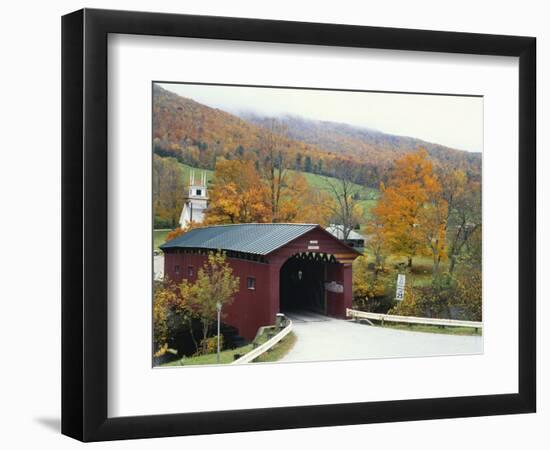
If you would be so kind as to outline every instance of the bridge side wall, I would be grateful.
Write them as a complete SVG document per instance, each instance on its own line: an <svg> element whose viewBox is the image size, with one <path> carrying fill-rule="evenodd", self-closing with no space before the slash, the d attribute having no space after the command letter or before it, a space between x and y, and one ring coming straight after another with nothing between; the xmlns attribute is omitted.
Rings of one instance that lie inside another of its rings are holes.
<svg viewBox="0 0 550 450"><path fill-rule="evenodd" d="M346 308L352 308L352 269L351 264L342 264L337 264L327 265L327 281L335 281L339 284L343 285L344 289L343 293L339 293L327 291L327 315L338 318L344 319L346 316Z"/></svg>
<svg viewBox="0 0 550 450"><path fill-rule="evenodd" d="M225 305L222 310L222 322L235 327L239 330L239 334L248 340L252 340L255 336L259 327L274 324L275 317L271 297L278 294L278 277L276 283L271 283L272 271L270 265L262 263L234 258L227 258L233 270L233 275L239 277L239 289L230 305ZM207 259L205 255L192 254L168 250L165 254L165 275L179 284L184 278L191 282L196 281L198 270L203 266ZM247 282L248 277L253 277L255 281L255 289L248 289ZM189 276L188 267L193 267L193 275ZM272 294L270 291L276 284L277 292ZM180 266L177 274L176 266Z"/></svg>

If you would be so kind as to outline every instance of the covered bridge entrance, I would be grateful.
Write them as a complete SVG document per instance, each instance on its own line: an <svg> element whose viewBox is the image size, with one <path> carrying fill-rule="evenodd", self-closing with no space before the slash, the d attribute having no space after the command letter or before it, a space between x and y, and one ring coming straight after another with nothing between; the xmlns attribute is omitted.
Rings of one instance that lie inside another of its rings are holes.
<svg viewBox="0 0 550 450"><path fill-rule="evenodd" d="M280 286L279 295L281 312L292 313L306 311L341 317L340 307L348 303L344 299L346 267L337 262L333 255L322 253L314 253L304 252L291 256L280 268Z"/></svg>
<svg viewBox="0 0 550 450"><path fill-rule="evenodd" d="M294 312L303 310L326 314L326 290L325 285L327 278L326 264L328 264L328 258L320 258L315 254L304 253L296 255L288 259L282 266L280 272L280 308L281 312Z"/></svg>
<svg viewBox="0 0 550 450"><path fill-rule="evenodd" d="M224 250L234 273L240 280L239 289L232 304L223 308L223 322L238 328L240 334L249 340L253 339L259 327L273 324L278 312L308 310L344 319L346 310L352 306L352 261L361 254L344 244L317 224L240 224L207 227L194 229L161 246L165 256L165 276L177 282L187 278L191 283L195 280L197 271L205 262L209 251Z"/></svg>

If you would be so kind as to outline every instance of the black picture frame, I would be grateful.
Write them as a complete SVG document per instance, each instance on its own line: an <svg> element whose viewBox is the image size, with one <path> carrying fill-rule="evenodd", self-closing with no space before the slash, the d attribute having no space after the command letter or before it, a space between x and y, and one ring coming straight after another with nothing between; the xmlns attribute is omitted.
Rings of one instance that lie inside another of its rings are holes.
<svg viewBox="0 0 550 450"><path fill-rule="evenodd" d="M529 37L430 31L265 20L84 9L62 17L62 433L83 441L91 441L341 425L535 412L536 404L536 48L536 38ZM519 384L517 393L478 396L323 405L108 418L107 337L107 192L107 38L110 33L284 43L488 55L514 56L519 58L519 292Z"/></svg>

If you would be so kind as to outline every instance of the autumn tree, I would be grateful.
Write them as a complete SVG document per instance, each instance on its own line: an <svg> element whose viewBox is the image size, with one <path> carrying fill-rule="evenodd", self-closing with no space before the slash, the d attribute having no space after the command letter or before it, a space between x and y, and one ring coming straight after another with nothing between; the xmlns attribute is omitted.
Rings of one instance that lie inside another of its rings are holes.
<svg viewBox="0 0 550 450"><path fill-rule="evenodd" d="M185 226L180 228L176 228L167 233L165 242L167 242L176 238L195 228L199 228L202 224L194 221L188 222Z"/></svg>
<svg viewBox="0 0 550 450"><path fill-rule="evenodd" d="M469 237L466 244L467 248L466 256L465 258L466 262L470 268L477 270L481 272L482 264L482 238L483 234L481 224L474 231L470 233Z"/></svg>
<svg viewBox="0 0 550 450"><path fill-rule="evenodd" d="M306 154L304 166L304 171L307 172L312 172L312 163L311 156Z"/></svg>
<svg viewBox="0 0 550 450"><path fill-rule="evenodd" d="M433 276L437 277L439 274L440 263L447 258L447 253L446 232L448 213L448 204L440 195L440 191L435 191L429 194L428 200L424 206L420 211L419 216L419 230L424 238L424 241L430 250L432 257Z"/></svg>
<svg viewBox="0 0 550 450"><path fill-rule="evenodd" d="M164 158L154 155L153 162L153 203L156 227L166 227L173 228L177 227L184 199L184 190L185 186L182 171L176 159L172 158Z"/></svg>
<svg viewBox="0 0 550 450"><path fill-rule="evenodd" d="M205 216L205 224L265 222L270 221L270 209L267 205L268 192L251 160L225 160L221 159L217 162L210 192L210 200Z"/></svg>
<svg viewBox="0 0 550 450"><path fill-rule="evenodd" d="M387 186L381 185L381 197L378 204L371 211L383 228L384 239L393 253L407 257L409 267L412 266L413 258L418 255L427 253L427 240L431 240L437 234L436 229L430 223L430 232L425 228L431 218L436 220L439 209L428 212L422 211L428 203L436 194L441 189L426 151L422 149L416 152L407 154L395 161L394 167L388 180ZM439 251L439 245L435 249Z"/></svg>
<svg viewBox="0 0 550 450"><path fill-rule="evenodd" d="M159 356L162 355L167 347L167 343L169 334L168 318L174 305L176 304L176 291L169 286L157 282L154 290L153 301L153 335L155 356Z"/></svg>
<svg viewBox="0 0 550 450"><path fill-rule="evenodd" d="M395 291L395 284L389 283L387 278L376 276L371 269L366 254L355 259L353 263L352 279L353 307L365 311L387 313L388 309L393 306L394 302L393 295Z"/></svg>
<svg viewBox="0 0 550 450"><path fill-rule="evenodd" d="M281 137L286 135L286 131L282 124L275 119L270 119L260 130L259 138L260 156L260 160L259 165L262 178L265 180L269 194L268 198L272 222L280 222L280 208L286 185L288 173L288 143Z"/></svg>
<svg viewBox="0 0 550 450"><path fill-rule="evenodd" d="M448 252L450 260L449 268L449 272L453 273L456 267L457 262L472 237L481 226L481 183L476 180L469 180L467 175L463 170L457 169L446 169L440 174L442 189L442 195L448 203L447 238L448 238Z"/></svg>
<svg viewBox="0 0 550 450"><path fill-rule="evenodd" d="M456 295L452 299L452 306L457 307L463 319L467 320L482 321L482 272L479 270L460 270L456 277L457 283Z"/></svg>
<svg viewBox="0 0 550 450"><path fill-rule="evenodd" d="M368 267L367 256L360 256L354 260L353 264L352 279L352 288L354 303L355 303L354 308L365 309L370 292L368 280L370 271Z"/></svg>
<svg viewBox="0 0 550 450"><path fill-rule="evenodd" d="M272 216L271 199L272 192L269 187L269 181L261 177L252 160L218 160L210 192L210 199L205 218L204 225L227 223L248 223L252 222L261 223L274 221L296 223L317 223L326 226L333 207L333 199L328 193L314 188L309 185L306 178L299 172L288 171L278 193L277 220Z"/></svg>
<svg viewBox="0 0 550 450"><path fill-rule="evenodd" d="M361 187L355 183L355 172L352 166L348 164L341 164L334 173L334 178L325 178L326 189L332 196L335 200L332 206L332 217L334 222L341 227L343 234L343 240L348 239L350 232L363 221L363 211L359 204L359 194Z"/></svg>
<svg viewBox="0 0 550 450"><path fill-rule="evenodd" d="M328 193L310 186L307 181L304 175L298 172L288 173L286 185L282 194L279 210L279 219L281 222L298 223L315 223L324 226L328 225L329 219L334 206L334 201Z"/></svg>
<svg viewBox="0 0 550 450"><path fill-rule="evenodd" d="M217 304L228 305L232 303L234 294L238 291L239 283L239 277L234 277L232 268L227 261L224 251L209 253L207 260L202 267L198 270L196 282L190 283L184 279L179 287L182 296L188 299L189 306L198 317L202 325L202 332L201 349L203 353L207 353L208 339L211 326L215 321L217 316Z"/></svg>
<svg viewBox="0 0 550 450"><path fill-rule="evenodd" d="M300 171L302 168L302 155L299 151L296 155L295 160L295 170L296 170Z"/></svg>
<svg viewBox="0 0 550 450"><path fill-rule="evenodd" d="M169 349L169 340L178 329L187 328L196 347L197 345L193 333L193 321L195 317L195 313L191 307L187 293L181 291L170 279L165 279L161 281L155 281L153 293L153 335L155 356L161 356L172 349Z"/></svg>
<svg viewBox="0 0 550 450"><path fill-rule="evenodd" d="M389 251L388 245L384 231L383 223L378 216L373 216L372 220L369 220L366 227L367 237L365 244L369 254L374 255L374 280L377 280L379 274L384 268L385 261Z"/></svg>

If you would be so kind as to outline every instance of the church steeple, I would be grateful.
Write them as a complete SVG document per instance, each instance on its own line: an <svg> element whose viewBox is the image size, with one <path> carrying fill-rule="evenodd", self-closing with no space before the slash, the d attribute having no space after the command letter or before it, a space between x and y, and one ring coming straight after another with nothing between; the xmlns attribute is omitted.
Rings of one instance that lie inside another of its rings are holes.
<svg viewBox="0 0 550 450"><path fill-rule="evenodd" d="M188 191L185 199L199 198L200 199L208 199L207 192L207 185L206 172L202 171L200 174L200 181L195 183L195 171L191 169L190 174Z"/></svg>
<svg viewBox="0 0 550 450"><path fill-rule="evenodd" d="M185 201L180 218L180 226L183 228L192 222L201 223L204 218L204 210L206 209L208 200L207 187L207 174L203 170L200 174L200 179L196 181L195 174L195 170L191 170L189 176L189 184L185 193Z"/></svg>

